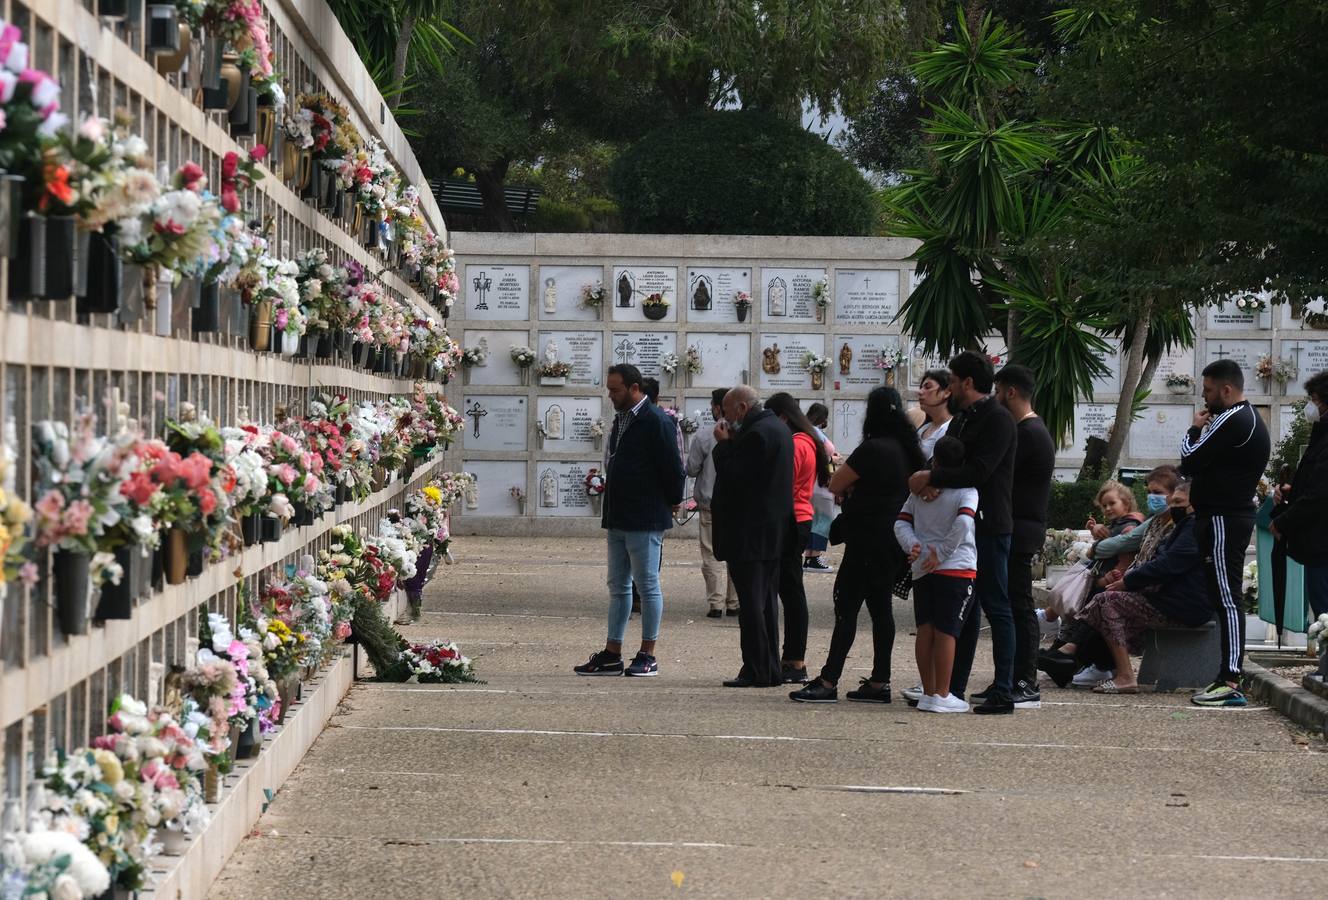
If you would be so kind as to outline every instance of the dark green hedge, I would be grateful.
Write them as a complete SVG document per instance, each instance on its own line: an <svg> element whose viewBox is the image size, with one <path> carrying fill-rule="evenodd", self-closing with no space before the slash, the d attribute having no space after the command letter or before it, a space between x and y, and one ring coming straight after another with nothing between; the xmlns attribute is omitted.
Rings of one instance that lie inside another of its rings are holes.
<svg viewBox="0 0 1328 900"><path fill-rule="evenodd" d="M616 159L612 173L612 186L626 230L639 233L871 235L876 215L871 185L845 157L821 138L777 118L751 111L723 111L707 113L669 124L647 134Z"/></svg>
<svg viewBox="0 0 1328 900"><path fill-rule="evenodd" d="M1053 482L1048 512L1048 529L1082 529L1089 514L1101 520L1100 513L1093 502L1102 482L1095 481L1075 482ZM1146 486L1140 478L1131 486L1139 509L1147 517L1146 502Z"/></svg>

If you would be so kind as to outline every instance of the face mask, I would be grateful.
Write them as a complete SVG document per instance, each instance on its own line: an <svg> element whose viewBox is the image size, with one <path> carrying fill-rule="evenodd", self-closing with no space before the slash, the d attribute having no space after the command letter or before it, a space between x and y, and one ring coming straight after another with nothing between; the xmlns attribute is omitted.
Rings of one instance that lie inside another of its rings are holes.
<svg viewBox="0 0 1328 900"><path fill-rule="evenodd" d="M738 434L742 430L742 425L741 421L729 421L728 426L730 433L734 435Z"/></svg>
<svg viewBox="0 0 1328 900"><path fill-rule="evenodd" d="M1306 404L1303 415L1306 421L1312 424L1316 423L1320 421L1321 413L1317 404L1311 401Z"/></svg>
<svg viewBox="0 0 1328 900"><path fill-rule="evenodd" d="M1178 525L1187 517L1189 513L1187 507L1177 506L1172 506L1170 509L1170 514L1174 523Z"/></svg>
<svg viewBox="0 0 1328 900"><path fill-rule="evenodd" d="M1165 511L1168 507L1168 500L1166 494L1153 494L1149 493L1147 497L1147 507L1150 513L1157 514Z"/></svg>

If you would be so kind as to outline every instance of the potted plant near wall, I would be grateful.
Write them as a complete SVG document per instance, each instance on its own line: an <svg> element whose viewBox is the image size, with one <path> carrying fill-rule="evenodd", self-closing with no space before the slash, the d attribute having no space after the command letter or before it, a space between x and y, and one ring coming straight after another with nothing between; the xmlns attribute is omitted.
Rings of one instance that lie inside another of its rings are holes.
<svg viewBox="0 0 1328 900"><path fill-rule="evenodd" d="M643 314L647 319L655 321L663 320L667 314L670 303L662 293L657 292L649 295L643 299L641 305Z"/></svg>
<svg viewBox="0 0 1328 900"><path fill-rule="evenodd" d="M512 486L508 492L515 505L519 516L524 516L525 512L526 496L524 490L519 486Z"/></svg>
<svg viewBox="0 0 1328 900"><path fill-rule="evenodd" d="M513 345L510 349L510 355L513 362L518 368L521 384L525 386L529 385L531 369L537 359L537 355L534 349L524 345Z"/></svg>
<svg viewBox="0 0 1328 900"><path fill-rule="evenodd" d="M1170 394L1179 396L1182 395L1192 394L1195 386L1195 380L1193 376L1188 373L1178 372L1172 372L1165 377L1165 384Z"/></svg>
<svg viewBox="0 0 1328 900"><path fill-rule="evenodd" d="M592 514L601 516L603 496L606 486L606 482L604 477L597 468L591 468L587 473L584 480L585 491L588 497Z"/></svg>
<svg viewBox="0 0 1328 900"><path fill-rule="evenodd" d="M824 373L833 365L829 357L819 355L810 351L804 354L801 361L804 369L811 375L811 389L821 391L824 387Z"/></svg>
<svg viewBox="0 0 1328 900"><path fill-rule="evenodd" d="M580 292L580 303L583 308L594 310L598 315L602 315L601 311L603 307L605 296L605 291L602 281L583 283Z"/></svg>
<svg viewBox="0 0 1328 900"><path fill-rule="evenodd" d="M817 323L825 323L827 312L830 303L830 298L829 284L827 278L820 278L812 287L812 299L814 304Z"/></svg>
<svg viewBox="0 0 1328 900"><path fill-rule="evenodd" d="M733 297L737 319L739 323L745 322L752 305L752 300L749 293L741 290L736 290Z"/></svg>
<svg viewBox="0 0 1328 900"><path fill-rule="evenodd" d="M572 371L572 365L566 361L557 360L543 363L539 367L540 382L541 386L565 386L568 378Z"/></svg>

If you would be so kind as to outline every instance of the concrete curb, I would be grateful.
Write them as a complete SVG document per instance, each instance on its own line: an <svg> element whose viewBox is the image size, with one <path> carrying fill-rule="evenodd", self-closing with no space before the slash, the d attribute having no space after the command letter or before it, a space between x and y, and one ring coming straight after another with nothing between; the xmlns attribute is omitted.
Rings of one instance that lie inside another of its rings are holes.
<svg viewBox="0 0 1328 900"><path fill-rule="evenodd" d="M1244 678L1250 695L1268 704L1299 725L1322 735L1328 736L1328 700L1317 695L1248 659L1245 665Z"/></svg>

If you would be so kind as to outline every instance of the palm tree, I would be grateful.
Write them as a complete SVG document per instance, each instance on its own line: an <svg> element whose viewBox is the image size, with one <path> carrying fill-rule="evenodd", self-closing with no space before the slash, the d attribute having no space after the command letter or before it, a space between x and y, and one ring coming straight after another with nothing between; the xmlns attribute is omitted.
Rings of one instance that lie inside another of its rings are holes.
<svg viewBox="0 0 1328 900"><path fill-rule="evenodd" d="M455 41L466 41L466 37L446 20L452 5L444 0L329 0L329 5L365 63L375 81L399 117L411 112L400 108L402 98L414 75L424 71L438 71L443 68L445 58L455 52Z"/></svg>

